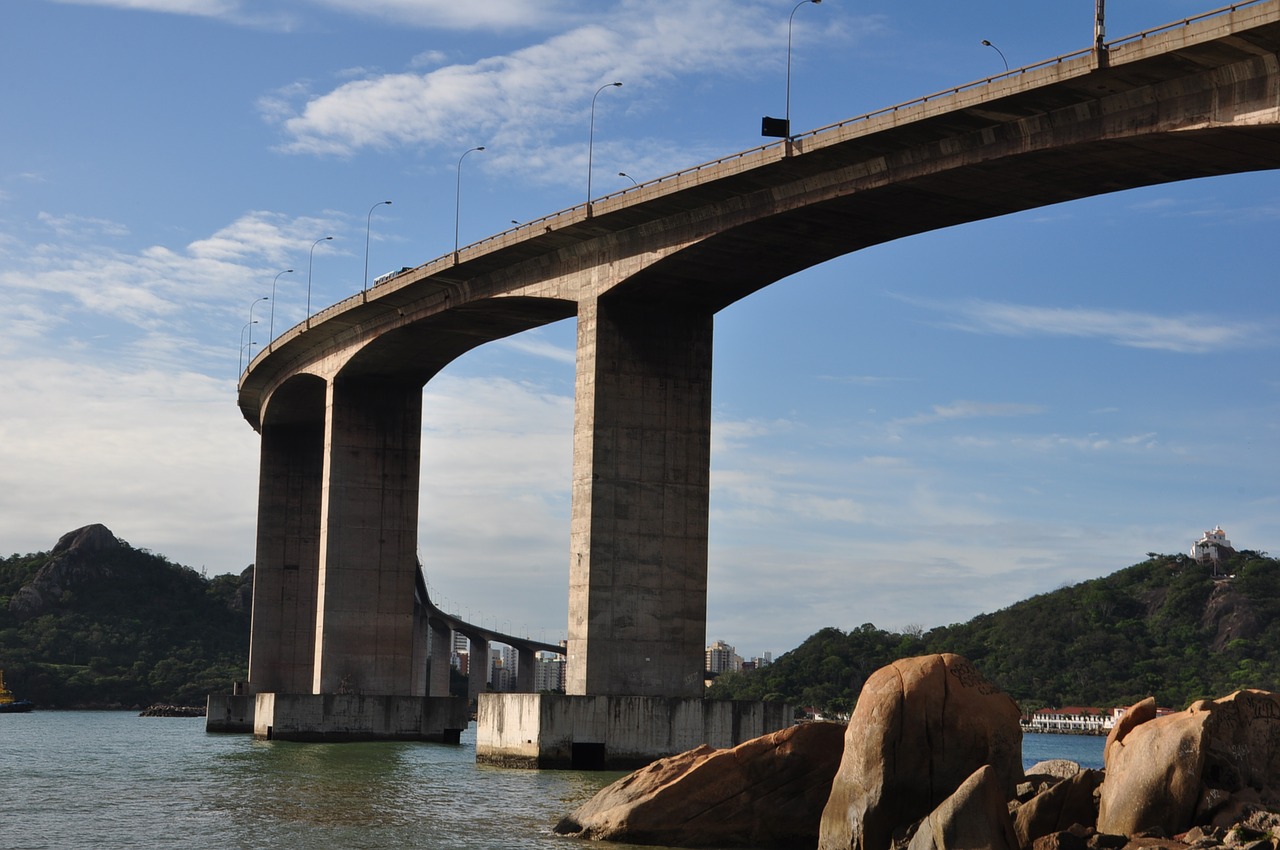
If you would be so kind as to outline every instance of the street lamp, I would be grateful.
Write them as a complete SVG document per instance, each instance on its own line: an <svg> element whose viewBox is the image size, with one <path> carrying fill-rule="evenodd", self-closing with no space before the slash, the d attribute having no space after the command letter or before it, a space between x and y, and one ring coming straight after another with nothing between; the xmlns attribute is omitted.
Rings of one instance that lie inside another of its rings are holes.
<svg viewBox="0 0 1280 850"><path fill-rule="evenodd" d="M638 186L638 181L633 177L625 172L618 172L618 176L626 178L630 180L634 185Z"/></svg>
<svg viewBox="0 0 1280 850"><path fill-rule="evenodd" d="M469 153L479 151L485 151L485 146L478 146L464 152L459 158L456 173L455 202L455 239L454 262L458 261L459 241L460 201L460 183L462 162Z"/></svg>
<svg viewBox="0 0 1280 850"><path fill-rule="evenodd" d="M1006 74L1009 70L1009 66L1007 60L1001 50L989 40L983 39L981 43L982 45L990 47L998 53L1004 63Z"/></svg>
<svg viewBox="0 0 1280 850"><path fill-rule="evenodd" d="M287 269L275 275L272 287L270 315L269 336L269 341L274 339L274 310L276 287L277 279L283 274L288 273L292 273L294 269Z"/></svg>
<svg viewBox="0 0 1280 850"><path fill-rule="evenodd" d="M313 260L315 247L321 242L332 240L333 236L326 236L315 241L311 247L309 254L309 258L307 288L306 313L307 325L309 328L310 310L310 302Z"/></svg>
<svg viewBox="0 0 1280 850"><path fill-rule="evenodd" d="M790 138L790 103L792 38L794 15L799 8L807 3L820 4L822 0L802 0L794 8L789 17L787 51L786 82L786 97L784 118L780 120L766 116L762 120L762 136L771 137Z"/></svg>
<svg viewBox="0 0 1280 850"><path fill-rule="evenodd" d="M256 323L256 320L251 320L242 327L240 351L240 366L238 374L242 374L244 370L244 355L246 348L245 339L246 333L252 324Z"/></svg>
<svg viewBox="0 0 1280 850"><path fill-rule="evenodd" d="M587 212L590 213L590 205L591 197L593 144L594 128L594 116L596 99L601 92L607 88L612 87L622 87L622 82L613 82L601 86L593 96L591 105L589 135L588 158L587 206Z"/></svg>
<svg viewBox="0 0 1280 850"><path fill-rule="evenodd" d="M386 200L375 204L371 207L367 216L366 239L366 245L364 271L364 283L363 290L367 290L368 282L368 269L369 247L372 212L379 206L384 205L391 205L392 201Z"/></svg>
<svg viewBox="0 0 1280 850"><path fill-rule="evenodd" d="M251 361L251 351L253 343L252 338L252 329L251 325L258 323L253 318L253 311L257 303L270 300L267 296L263 296L254 300L251 304L249 310L248 343L249 352Z"/></svg>

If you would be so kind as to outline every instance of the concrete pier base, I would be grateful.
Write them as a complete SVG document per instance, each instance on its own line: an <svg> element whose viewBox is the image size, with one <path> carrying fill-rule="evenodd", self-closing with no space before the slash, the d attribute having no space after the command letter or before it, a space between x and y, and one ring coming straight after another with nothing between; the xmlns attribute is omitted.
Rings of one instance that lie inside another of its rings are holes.
<svg viewBox="0 0 1280 850"><path fill-rule="evenodd" d="M255 697L250 695L236 694L211 694L207 696L206 719L206 733L251 733L254 727L254 717Z"/></svg>
<svg viewBox="0 0 1280 850"><path fill-rule="evenodd" d="M467 699L459 697L427 697L344 694L285 694L261 693L256 695L253 719L253 734L258 739L310 742L335 742L404 740L458 743L461 733L469 724Z"/></svg>
<svg viewBox="0 0 1280 850"><path fill-rule="evenodd" d="M686 698L495 693L479 695L476 752L477 762L508 767L547 769L627 770L706 744L718 748L727 748L790 725L793 710L788 704L773 702L720 701Z"/></svg>

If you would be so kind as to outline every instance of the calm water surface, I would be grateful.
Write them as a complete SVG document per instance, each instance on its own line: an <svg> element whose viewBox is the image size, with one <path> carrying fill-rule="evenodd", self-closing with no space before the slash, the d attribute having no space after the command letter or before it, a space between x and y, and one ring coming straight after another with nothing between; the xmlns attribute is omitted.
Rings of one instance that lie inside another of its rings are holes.
<svg viewBox="0 0 1280 850"><path fill-rule="evenodd" d="M503 770L475 765L473 725L458 746L416 743L302 744L256 741L246 735L207 735L203 719L141 718L130 712L39 712L0 716L0 847L4 850L73 850L77 848L271 848L487 850L571 850L601 846L555 836L550 829L562 817L621 773ZM1101 766L1102 738L1028 734L1023 741L1026 765L1047 758L1072 758L1088 766Z"/></svg>

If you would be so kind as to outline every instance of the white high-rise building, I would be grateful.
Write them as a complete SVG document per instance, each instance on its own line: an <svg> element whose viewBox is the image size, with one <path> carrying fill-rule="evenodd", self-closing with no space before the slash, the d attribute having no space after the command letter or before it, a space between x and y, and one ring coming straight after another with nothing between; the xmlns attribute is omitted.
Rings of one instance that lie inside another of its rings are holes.
<svg viewBox="0 0 1280 850"><path fill-rule="evenodd" d="M563 657L556 653L548 652L539 652L536 657L534 670L533 685L534 692L553 691L564 691L564 678L565 662Z"/></svg>
<svg viewBox="0 0 1280 850"><path fill-rule="evenodd" d="M719 673L742 670L743 659L737 655L735 648L722 640L718 640L706 648L705 655L706 670L712 673Z"/></svg>

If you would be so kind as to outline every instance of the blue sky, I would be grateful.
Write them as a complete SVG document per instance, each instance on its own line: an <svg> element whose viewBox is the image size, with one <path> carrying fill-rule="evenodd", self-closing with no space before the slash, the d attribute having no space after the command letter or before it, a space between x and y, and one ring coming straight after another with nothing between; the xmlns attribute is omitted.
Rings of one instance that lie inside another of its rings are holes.
<svg viewBox="0 0 1280 850"><path fill-rule="evenodd" d="M585 200L590 99L603 83L623 81L597 98L591 184L596 196L641 181L760 144L759 118L784 111L788 15L795 9L791 101L798 132L1004 71L998 48L1015 68L1090 45L1094 3L825 2L796 9L790 0L449 0L9 0L0 46L0 374L0 553L46 550L67 530L100 521L125 540L211 574L241 570L253 560L258 440L234 402L250 310L254 346L303 319L310 273L312 307L323 307L362 288L368 239L369 276L425 262L474 240ZM1140 561L1147 551L1176 552L1218 523L1239 547L1280 551L1280 379L1275 368L1280 330L1274 247L1280 216L1280 175L1266 172L1131 191L941 231L862 251L782 281L721 312L716 324L708 640L725 639L746 656L787 651L821 626L899 628L947 624ZM565 635L574 326L568 321L468 353L426 387L421 547L434 597L461 615L551 641ZM1114 38L1210 9L1196 2L1110 3L1107 34Z"/></svg>

